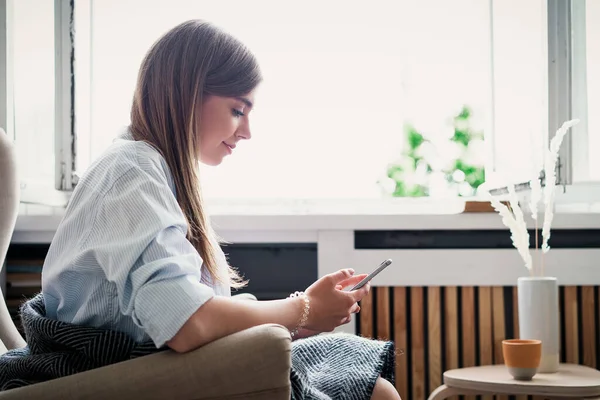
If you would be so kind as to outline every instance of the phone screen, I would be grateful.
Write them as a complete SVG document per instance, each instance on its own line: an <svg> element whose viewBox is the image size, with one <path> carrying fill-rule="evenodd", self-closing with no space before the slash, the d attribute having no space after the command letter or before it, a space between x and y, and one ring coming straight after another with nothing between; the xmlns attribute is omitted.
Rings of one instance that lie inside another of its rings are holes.
<svg viewBox="0 0 600 400"><path fill-rule="evenodd" d="M372 279L388 266L392 263L392 259L387 259L381 263L379 267L362 280L356 285L352 288L349 290L352 291L359 289L365 285Z"/></svg>

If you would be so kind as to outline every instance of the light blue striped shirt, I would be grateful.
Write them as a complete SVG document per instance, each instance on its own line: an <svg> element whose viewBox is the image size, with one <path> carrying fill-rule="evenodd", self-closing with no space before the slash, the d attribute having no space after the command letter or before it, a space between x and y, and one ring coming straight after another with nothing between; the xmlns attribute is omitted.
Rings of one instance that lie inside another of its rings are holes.
<svg viewBox="0 0 600 400"><path fill-rule="evenodd" d="M126 332L139 342L151 338L158 348L172 338L195 311L214 295L230 296L230 287L213 281L202 265L202 259L186 237L187 223L174 195L174 185L166 161L156 150L146 143L134 141L129 133L125 132L112 145L86 172L74 190L64 218L53 239L42 271L42 290L48 317L71 323ZM223 274L228 274L225 256L221 253Z"/></svg>

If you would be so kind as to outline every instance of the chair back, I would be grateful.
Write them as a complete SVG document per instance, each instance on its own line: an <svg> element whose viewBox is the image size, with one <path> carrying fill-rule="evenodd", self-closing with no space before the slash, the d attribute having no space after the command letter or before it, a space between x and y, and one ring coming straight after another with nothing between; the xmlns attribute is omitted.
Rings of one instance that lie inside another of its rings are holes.
<svg viewBox="0 0 600 400"><path fill-rule="evenodd" d="M0 271L5 264L5 258L13 233L16 222L19 207L20 187L17 175L17 163L14 145L2 128L0 128ZM26 344L13 322L11 318L3 294L0 298L0 354L11 349L24 347Z"/></svg>

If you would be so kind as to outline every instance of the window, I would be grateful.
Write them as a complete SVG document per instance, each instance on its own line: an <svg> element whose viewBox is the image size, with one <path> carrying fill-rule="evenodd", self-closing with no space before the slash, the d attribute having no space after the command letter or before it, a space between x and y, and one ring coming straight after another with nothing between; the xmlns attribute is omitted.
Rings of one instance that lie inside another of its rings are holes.
<svg viewBox="0 0 600 400"><path fill-rule="evenodd" d="M600 105L599 53L593 45L599 34L600 5L590 0L547 0L523 1L439 0L415 1L381 0L374 2L308 0L297 5L270 0L220 2L205 0L175 0L168 2L133 0L74 0L74 21L69 20L70 0L47 2L5 0L8 25L7 74L7 126L16 139L24 182L69 189L71 167L81 174L129 121L129 111L139 65L147 49L160 35L184 19L201 18L216 23L243 40L258 57L265 75L252 120L254 138L218 168L203 168L202 174L208 197L223 199L269 199L380 198L384 195L426 195L442 197L470 194L464 170L485 168L485 179L492 184L528 180L542 166L542 150L558 125L571 116L583 119L561 154L562 183L600 181L600 162L590 156L600 148L600 117L589 111ZM74 107L75 137L69 128L72 103ZM552 63L553 54L566 54L570 57ZM71 97L71 72L74 72L75 98ZM75 66L67 64L72 51L75 55ZM49 199L38 191L34 197ZM459 145L468 137L470 146Z"/></svg>
<svg viewBox="0 0 600 400"><path fill-rule="evenodd" d="M3 64L0 68L1 92L4 96L0 102L0 124L15 141L19 175L21 182L21 202L64 207L68 199L68 193L56 189L65 187L66 177L62 172L65 160L72 158L72 146L66 141L71 141L71 70L69 64L63 64L65 58L69 60L70 43L66 43L67 52L63 52L63 37L69 38L68 17L66 29L58 16L70 13L69 0L52 1L22 0L0 0L0 17L2 21L0 32L3 42L0 48L0 59Z"/></svg>
<svg viewBox="0 0 600 400"><path fill-rule="evenodd" d="M571 43L572 59L572 89L573 93L572 108L573 117L582 119L573 134L572 140L571 164L573 169L572 182L577 183L589 181L600 181L600 158L596 156L600 151L600 116L596 110L600 110L600 46L598 46L600 39L600 3L596 1L584 0L573 0L571 4L571 21L572 39Z"/></svg>
<svg viewBox="0 0 600 400"><path fill-rule="evenodd" d="M526 182L543 167L543 149L548 128L548 118L546 92L548 84L546 71L548 67L545 42L547 41L547 24L545 20L546 5L544 1L528 1L510 0L491 2L492 12L492 84L493 121L491 125L492 134L487 137L493 149L487 172L487 180L491 186L520 182Z"/></svg>
<svg viewBox="0 0 600 400"><path fill-rule="evenodd" d="M243 40L257 55L265 75L252 120L254 138L240 147L238 152L218 168L205 168L203 172L208 196L219 198L380 198L385 187L387 164L400 157L405 140L405 125L409 124L433 142L438 142L437 152L453 153L446 137L453 134L452 118L465 106L470 110L472 130L483 133L489 116L490 22L489 3L479 0L378 1L373 3L311 0L296 4L265 0L228 2L187 0L164 2L106 0L92 3L89 9L90 33L77 29L89 38L90 67L89 93L77 82L77 95L90 100L89 128L84 127L78 141L78 170L82 171L110 144L120 128L129 122L129 110L139 65L149 46L164 32L179 22L192 18L202 18L216 23ZM484 164L486 148L482 144L470 158ZM437 195L444 195L442 179Z"/></svg>
<svg viewBox="0 0 600 400"><path fill-rule="evenodd" d="M54 152L55 136L55 108L54 7L53 1L22 0L9 0L5 2L7 29L7 82L9 98L7 99L8 111L5 129L15 140L17 152L19 173L22 180L33 186L44 187L51 190L54 184L55 156Z"/></svg>

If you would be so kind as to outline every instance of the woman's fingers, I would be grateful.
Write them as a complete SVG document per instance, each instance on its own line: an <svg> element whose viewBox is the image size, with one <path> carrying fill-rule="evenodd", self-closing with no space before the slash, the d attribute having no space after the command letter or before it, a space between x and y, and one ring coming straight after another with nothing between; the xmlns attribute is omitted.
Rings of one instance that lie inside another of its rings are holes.
<svg viewBox="0 0 600 400"><path fill-rule="evenodd" d="M368 276L367 274L359 274L361 275L356 275L342 281L337 284L340 286L342 286L342 288L345 288L356 285L358 283Z"/></svg>
<svg viewBox="0 0 600 400"><path fill-rule="evenodd" d="M354 275L354 270L352 269L343 269L329 275L329 279L336 285L349 278L353 275Z"/></svg>
<svg viewBox="0 0 600 400"><path fill-rule="evenodd" d="M369 293L370 289L370 283L367 283L366 285L359 289L354 291L348 292L356 302L358 302Z"/></svg>

